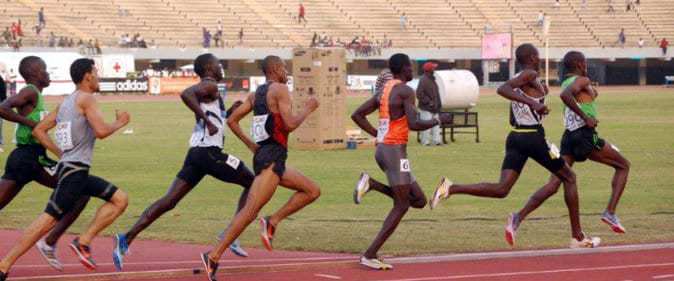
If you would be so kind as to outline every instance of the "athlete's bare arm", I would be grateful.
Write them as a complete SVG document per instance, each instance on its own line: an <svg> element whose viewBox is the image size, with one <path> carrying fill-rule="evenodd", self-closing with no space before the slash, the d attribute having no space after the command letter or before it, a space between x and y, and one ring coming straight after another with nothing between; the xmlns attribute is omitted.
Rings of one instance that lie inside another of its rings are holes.
<svg viewBox="0 0 674 281"><path fill-rule="evenodd" d="M575 96L579 95L582 91L586 91L591 87L589 78L585 77L578 77L572 84L562 91L560 97L566 106L583 119L588 127L593 128L597 126L598 121L592 117L588 116L581 110L576 101Z"/></svg>
<svg viewBox="0 0 674 281"><path fill-rule="evenodd" d="M54 154L60 158L62 154L62 152L49 136L48 131L55 127L57 123L56 120L59 108L58 106L33 128L32 134L46 149Z"/></svg>
<svg viewBox="0 0 674 281"><path fill-rule="evenodd" d="M218 130L217 128L206 116L199 104L199 100L206 99L215 99L218 92L217 84L213 82L203 81L186 89L182 92L181 97L183 102L195 115L197 119L204 120L210 135L214 135Z"/></svg>
<svg viewBox="0 0 674 281"><path fill-rule="evenodd" d="M27 105L33 105L33 108L37 105L38 95L33 88L24 88L17 94L10 97L0 104L0 117L6 120L13 122L19 123L33 128L37 123L29 119L12 109L15 108L20 109ZM25 114L28 115L29 111Z"/></svg>
<svg viewBox="0 0 674 281"><path fill-rule="evenodd" d="M234 108L227 120L227 124L231 131L250 149L254 154L258 147L258 146L254 141L250 139L248 135L244 133L239 124L240 120L250 113L252 111L254 102L254 94L250 94L240 105Z"/></svg>
<svg viewBox="0 0 674 281"><path fill-rule="evenodd" d="M421 131L429 129L435 126L440 125L442 121L438 119L426 120L422 120L418 118L418 114L415 103L415 95L414 90L404 84L403 86L395 87L393 91L399 91L398 95L402 100L403 105L404 109L404 114L407 116L409 129L416 131ZM446 122L449 120L442 120Z"/></svg>
<svg viewBox="0 0 674 281"><path fill-rule="evenodd" d="M375 111L379 108L379 102L377 96L373 96L356 109L351 116L351 118L357 125L359 127L366 132L375 138L377 135L377 129L368 121L367 116Z"/></svg>
<svg viewBox="0 0 674 281"><path fill-rule="evenodd" d="M95 133L96 138L103 139L111 135L116 131L128 124L130 120L129 114L125 111L120 111L116 110L116 121L112 123L106 123L104 120L103 115L99 107L95 98L89 94L83 94L78 96L77 100L77 104Z"/></svg>
<svg viewBox="0 0 674 281"><path fill-rule="evenodd" d="M317 100L312 97L307 100L305 104L305 110L297 115L293 114L292 109L292 101L291 101L287 85L279 83L273 83L269 88L269 94L272 95L271 98L276 100L279 112L287 128L291 132L298 128L309 115L318 108L319 104Z"/></svg>
<svg viewBox="0 0 674 281"><path fill-rule="evenodd" d="M536 71L530 70L525 70L519 75L509 80L500 86L497 90L498 94L507 99L519 102L528 105L539 114L546 114L550 111L545 105L534 100L525 97L515 91L516 88L520 88L529 85L535 85L538 91L545 94L545 90L537 80L538 75Z"/></svg>

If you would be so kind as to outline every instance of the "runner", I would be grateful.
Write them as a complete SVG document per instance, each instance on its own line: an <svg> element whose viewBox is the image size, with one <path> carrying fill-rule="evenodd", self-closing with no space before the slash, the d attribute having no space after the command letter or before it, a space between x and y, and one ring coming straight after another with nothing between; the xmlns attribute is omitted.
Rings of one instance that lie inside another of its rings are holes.
<svg viewBox="0 0 674 281"><path fill-rule="evenodd" d="M467 185L454 184L445 178L435 191L431 204L431 208L435 208L440 201L454 194L465 194L482 197L503 198L507 196L519 177L528 159L531 158L552 173L563 180L565 192L565 199L570 216L572 238L571 247L595 247L599 245L600 239L596 237L588 237L583 233L581 228L578 207L578 198L575 174L570 168L559 156L559 151L555 145L547 142L542 122L544 117L549 111L544 101L548 91L538 80L538 72L540 61L537 49L532 44L521 44L516 51L516 58L523 70L497 89L498 94L511 101L510 112L510 125L513 127L506 140L506 153L502 166L500 181L496 183L482 183ZM516 231L521 219L518 213L513 213L508 217L505 229L505 237L510 246L514 245Z"/></svg>
<svg viewBox="0 0 674 281"><path fill-rule="evenodd" d="M10 203L13 199L23 188L27 184L34 181L52 189L56 187L57 179L54 174L56 163L47 156L45 148L33 137L32 131L35 126L47 113L42 94L42 90L50 85L50 78L45 63L41 58L34 56L28 56L21 60L19 67L19 72L26 82L26 87L20 90L18 94L11 96L0 105L0 117L18 124L15 135L17 146L6 160L5 173L0 180L0 210ZM84 196L76 202L72 210L61 219L47 236L36 243L36 247L39 252L54 269L62 271L63 267L56 255L56 245L58 240L79 215L89 200L89 196Z"/></svg>
<svg viewBox="0 0 674 281"><path fill-rule="evenodd" d="M58 184L50 198L44 213L27 228L19 241L0 262L0 281L5 280L12 265L61 219L69 212L80 198L85 195L98 197L106 201L97 211L94 220L86 231L71 242L70 247L84 266L91 270L97 269L91 254L91 243L95 236L123 213L128 203L127 195L112 184L98 177L89 174L95 139L108 137L129 123L129 113L120 111L116 113L117 120L113 124L104 123L103 115L93 94L99 90L99 82L93 60L84 58L74 61L70 68L71 77L77 88L75 92L65 98L64 102L35 127L33 134L49 151L61 157L57 168ZM49 138L48 131L56 126L55 138L57 145Z"/></svg>
<svg viewBox="0 0 674 281"><path fill-rule="evenodd" d="M202 78L200 82L188 88L182 93L181 97L186 106L195 114L196 122L190 141L190 146L182 168L164 196L147 208L136 223L126 234L116 234L113 255L113 262L118 271L123 268L123 256L127 254L128 248L137 235L165 213L171 210L202 180L205 175L209 175L221 181L236 184L244 188L239 199L237 211L243 207L250 187L254 178L253 173L237 157L223 153L224 137L224 125L228 114L225 110L223 97L219 94L217 83L224 78L219 60L213 54L204 54L197 57L194 62L195 72ZM236 254L244 257L248 255L239 245L237 240L229 248Z"/></svg>
<svg viewBox="0 0 674 281"><path fill-rule="evenodd" d="M426 206L427 200L411 171L410 161L407 156L407 145L409 130L422 131L441 124L441 119L422 120L417 118L418 114L415 104L415 91L405 84L413 79L412 63L406 54L395 54L389 60L388 64L394 79L387 81L380 96L376 95L365 102L351 116L354 122L362 129L369 134L377 137L377 145L375 158L381 170L385 172L388 180L389 186L383 184L370 178L367 173L362 173L354 192L354 201L358 204L362 201L362 197L371 189L378 191L392 198L394 202L393 208L389 213L378 235L360 259L360 264L370 268L381 270L392 269L392 265L384 263L376 254L397 227L399 223L410 207L419 208ZM379 126L376 130L368 121L367 115L379 110Z"/></svg>
<svg viewBox="0 0 674 281"><path fill-rule="evenodd" d="M615 172L612 181L612 191L610 199L606 208L602 215L601 220L610 226L615 233L625 233L625 229L621 224L619 219L615 214L616 208L626 185L630 167L630 162L621 155L617 147L600 138L596 130L598 124L597 117L596 100L598 93L587 76L587 65L583 53L572 51L566 54L563 61L567 74L562 84L563 91L561 97L565 105L564 114L565 131L561 143L561 153L566 162L572 165L576 162L582 162L588 159L614 168ZM518 216L521 220L525 218L558 190L560 183L558 178L552 177L548 183L536 192L527 203L523 209L518 212Z"/></svg>
<svg viewBox="0 0 674 281"><path fill-rule="evenodd" d="M259 87L254 95L250 95L244 100L242 105L235 109L227 122L232 131L254 154L254 170L256 175L244 207L234 218L227 229L223 238L215 249L201 255L209 280L216 281L216 273L218 266L218 261L226 249L257 216L260 210L272 197L278 185L297 191L291 197L288 202L273 214L260 219L262 242L268 250L272 251L272 241L275 231L282 220L303 208L315 200L320 196L320 190L318 185L295 169L286 165L287 155L287 142L289 133L298 128L309 115L319 107L318 101L312 97L306 102L304 111L297 115L292 112L292 103L287 85L288 78L283 60L276 56L268 56L263 60L262 69L266 77L267 83ZM244 134L239 124L240 120L253 110L254 114L251 132L254 141Z"/></svg>

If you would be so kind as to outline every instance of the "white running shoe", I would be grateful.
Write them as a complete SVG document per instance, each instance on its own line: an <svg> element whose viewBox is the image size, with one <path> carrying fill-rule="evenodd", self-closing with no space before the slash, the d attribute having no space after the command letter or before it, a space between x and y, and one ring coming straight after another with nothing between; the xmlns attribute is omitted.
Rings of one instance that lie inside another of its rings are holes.
<svg viewBox="0 0 674 281"><path fill-rule="evenodd" d="M63 265L58 259L56 255L56 247L49 246L44 240L45 239L41 239L35 245L38 251L51 267L58 271L63 271Z"/></svg>
<svg viewBox="0 0 674 281"><path fill-rule="evenodd" d="M356 204L360 204L362 200L362 197L368 192L370 188L369 181L370 177L367 173L363 172L361 175L359 180L354 190L353 195L353 199L355 203Z"/></svg>
<svg viewBox="0 0 674 281"><path fill-rule="evenodd" d="M385 263L381 261L381 260L377 258L369 259L363 256L360 259L360 264L367 267L378 270L386 270L393 269L393 265Z"/></svg>
<svg viewBox="0 0 674 281"><path fill-rule="evenodd" d="M581 241L576 240L575 238L571 238L570 247L570 248L574 249L583 248L595 248L599 246L602 240L598 237L589 237L584 234L584 239Z"/></svg>
<svg viewBox="0 0 674 281"><path fill-rule="evenodd" d="M516 232L520 222L519 217L517 213L511 213L508 217L507 222L505 228L505 238L507 242L511 247L514 246L515 239L516 235Z"/></svg>
<svg viewBox="0 0 674 281"><path fill-rule="evenodd" d="M443 177L440 183L436 189L433 196L430 204L430 208L433 209L438 205L440 201L449 198L450 194L450 188L453 184L451 181L444 177Z"/></svg>

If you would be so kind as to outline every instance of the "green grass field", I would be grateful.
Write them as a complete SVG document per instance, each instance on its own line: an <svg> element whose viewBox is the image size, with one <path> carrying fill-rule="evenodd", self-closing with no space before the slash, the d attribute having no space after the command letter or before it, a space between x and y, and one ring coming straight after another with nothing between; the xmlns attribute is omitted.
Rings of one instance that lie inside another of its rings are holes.
<svg viewBox="0 0 674 281"><path fill-rule="evenodd" d="M612 169L589 162L577 165L583 227L587 233L601 236L605 244L636 243L674 240L674 142L674 96L672 92L648 93L641 90L612 92L606 88L600 97L599 134L619 147L632 164L630 180L617 211L628 231L625 235L614 234L598 219L609 198ZM379 180L385 179L375 164L372 149L332 151L291 151L289 163L319 183L323 193L319 200L280 225L275 238L275 248L290 250L315 250L335 252L362 252L375 236L391 206L390 199L376 193L368 194L361 205L352 204L352 189L361 171L366 171ZM110 119L114 108L126 109L131 113L134 135L116 135L97 143L92 172L118 185L130 194L130 205L125 214L106 231L105 235L127 230L151 202L163 195L181 166L193 124L193 117L179 101L115 102L102 104ZM468 252L509 249L503 238L503 226L507 214L521 207L532 192L547 181L548 174L531 160L509 197L503 200L456 196L445 202L437 209L410 210L399 228L384 247L382 253L395 255L440 252ZM440 147L422 147L415 143L410 144L409 153L413 169L426 194L430 195L442 176L463 183L497 180L499 174L507 131L508 102L495 95L483 95L476 110L480 113L481 143L475 143L472 136L459 136L456 143ZM211 244L233 214L240 188L207 178L173 210L139 236L143 238ZM538 210L519 230L517 249L567 247L570 235L567 213L562 194L558 193ZM31 183L0 215L0 228L23 228L43 210L51 190ZM560 100L553 96L549 102L553 112L545 121L548 138L559 145L562 129ZM233 135L229 133L225 150L243 159L250 167L252 156ZM242 238L245 247L261 247L256 223L247 229ZM290 192L280 189L261 214L269 214L286 201ZM93 201L71 231L80 232L88 224L99 201ZM364 98L349 98L348 107L352 111ZM5 141L15 127L4 124ZM12 147L10 143L0 157L3 164Z"/></svg>

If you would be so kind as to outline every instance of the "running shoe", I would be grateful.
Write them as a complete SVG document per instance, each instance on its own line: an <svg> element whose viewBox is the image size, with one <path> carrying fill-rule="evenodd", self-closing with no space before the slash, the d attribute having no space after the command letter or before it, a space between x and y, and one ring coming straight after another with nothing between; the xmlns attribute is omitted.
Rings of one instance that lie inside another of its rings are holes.
<svg viewBox="0 0 674 281"><path fill-rule="evenodd" d="M113 242L113 247L114 246L112 255L115 268L119 271L121 271L123 267L123 257L127 254L128 250L128 245L127 240L125 235L121 234L115 234Z"/></svg>
<svg viewBox="0 0 674 281"><path fill-rule="evenodd" d="M56 255L56 247L49 246L44 240L43 238L36 243L36 247L38 251L51 267L58 271L63 271L63 265L58 259Z"/></svg>
<svg viewBox="0 0 674 281"><path fill-rule="evenodd" d="M75 238L69 245L72 251L76 254L80 261L84 266L90 270L96 270L96 264L93 259L91 255L91 250L89 246L83 245L79 243L79 238Z"/></svg>
<svg viewBox="0 0 674 281"><path fill-rule="evenodd" d="M623 234L625 233L625 229L621 224L619 218L614 214L609 213L608 211L604 211L601 219L604 223L608 224L614 232L618 233Z"/></svg>
<svg viewBox="0 0 674 281"><path fill-rule="evenodd" d="M583 248L595 248L599 246L602 240L598 237L588 237L583 233L584 238L580 241L573 238L571 239L570 248L574 249Z"/></svg>
<svg viewBox="0 0 674 281"><path fill-rule="evenodd" d="M377 270L386 270L393 269L393 265L385 263L379 259L375 258L369 259L363 256L360 259L360 264L366 267L371 268Z"/></svg>
<svg viewBox="0 0 674 281"><path fill-rule="evenodd" d="M238 239L236 239L230 244L229 249L236 255L240 257L247 257L249 256L247 252L242 248Z"/></svg>
<svg viewBox="0 0 674 281"><path fill-rule="evenodd" d="M275 231L275 227L269 222L269 217L265 217L260 219L261 233L261 239L263 244L268 251L272 251L273 249L272 244L273 236Z"/></svg>
<svg viewBox="0 0 674 281"><path fill-rule="evenodd" d="M362 198L369 190L370 189L369 182L370 177L367 173L363 172L361 175L359 180L354 190L353 195L353 199L355 203L356 204L360 204L362 200Z"/></svg>
<svg viewBox="0 0 674 281"><path fill-rule="evenodd" d="M7 278L9 274L7 273L5 273L0 271L0 281L5 281Z"/></svg>
<svg viewBox="0 0 674 281"><path fill-rule="evenodd" d="M515 245L514 244L517 228L519 227L520 222L519 215L516 213L511 213L508 217L507 222L505 228L505 238L507 242L511 247Z"/></svg>
<svg viewBox="0 0 674 281"><path fill-rule="evenodd" d="M210 252L206 252L201 254L201 259L202 261L208 277L209 281L217 281L216 277L216 273L218 268L218 263L214 261L211 260L208 255L209 253Z"/></svg>
<svg viewBox="0 0 674 281"><path fill-rule="evenodd" d="M453 183L449 180L447 178L443 177L440 183L436 189L433 196L431 201L430 208L433 209L438 205L440 201L449 198L450 194L450 187L451 187Z"/></svg>

